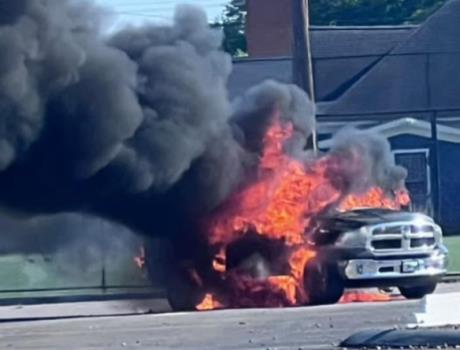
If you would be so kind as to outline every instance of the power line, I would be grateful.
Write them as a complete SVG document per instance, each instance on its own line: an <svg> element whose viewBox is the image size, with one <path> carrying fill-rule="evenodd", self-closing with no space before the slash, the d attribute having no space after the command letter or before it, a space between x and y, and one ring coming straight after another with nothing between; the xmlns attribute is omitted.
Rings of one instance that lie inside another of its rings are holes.
<svg viewBox="0 0 460 350"><path fill-rule="evenodd" d="M168 21L172 19L171 17L163 16L162 15L148 14L139 13L124 11L117 11L114 13L126 16L140 17L151 18L156 18L161 19L168 20Z"/></svg>
<svg viewBox="0 0 460 350"><path fill-rule="evenodd" d="M133 10L121 8L115 11L116 12L127 12L139 14L139 13L144 14L149 14L153 13L153 14L161 12L165 13L163 12L167 11L172 13L174 12L174 8L158 10L159 9L133 9ZM209 6L204 9L212 9L221 8L221 6L215 5L213 6Z"/></svg>
<svg viewBox="0 0 460 350"><path fill-rule="evenodd" d="M109 7L121 9L151 10L156 11L156 10L171 9L182 3L180 2L162 1L157 3L147 2L134 3L132 2L124 2L117 4L111 3ZM193 4L200 6L206 9L207 8L223 7L229 3L225 1L218 2L215 0L208 0L211 2L202 2L198 3L193 1ZM108 6L110 3L102 1L102 3ZM188 2L188 4L192 4L192 2Z"/></svg>
<svg viewBox="0 0 460 350"><path fill-rule="evenodd" d="M156 11L154 12L160 11L164 11L166 10L171 11L176 8L176 5L171 6L161 7L143 7L139 6L133 7L128 7L120 6L115 9L134 11L151 11L149 12ZM208 10L206 9L220 8L224 9L226 5L220 4L211 4L206 6L202 6L203 9Z"/></svg>
<svg viewBox="0 0 460 350"><path fill-rule="evenodd" d="M160 1L154 2L150 1L134 1L124 0L117 2L105 0L99 0L98 3L104 3L111 6L115 7L122 6L148 6L171 5L176 5L184 2L185 1ZM187 0L186 2L204 6L217 3L217 0L209 0L193 1ZM222 0L218 4L228 4L228 1Z"/></svg>
<svg viewBox="0 0 460 350"><path fill-rule="evenodd" d="M131 1L125 0L108 2L108 0L96 0L101 4L106 5L112 8L113 12L122 16L133 17L138 17L156 19L161 19L171 21L174 17L174 11L176 6L180 4L180 0L174 1L162 0L154 2L150 0L146 1L136 0L138 1ZM213 0L203 0L199 1L195 1L192 3L201 6L206 11L212 11L213 14L211 20L215 20L214 16L219 16L216 10L220 9L223 11L228 2L223 0L219 1ZM193 2L189 1L187 2L190 4Z"/></svg>
<svg viewBox="0 0 460 350"><path fill-rule="evenodd" d="M165 2L153 3L150 2L138 3L129 2L125 3L120 3L119 5L115 5L116 7L120 6L125 7L136 7L141 6L156 7L169 6L169 7L181 4L181 2L177 2L163 1ZM213 0L208 3L206 3L202 2L196 5L200 6L219 5L223 6L228 4L228 2L217 2Z"/></svg>
<svg viewBox="0 0 460 350"><path fill-rule="evenodd" d="M115 15L116 14L123 16L134 17L139 17L155 19L161 19L169 21L173 21L174 17L173 15L169 16L163 13L164 14L159 14L146 12L124 11L115 11ZM223 23L213 22L214 23L218 24L223 26L224 24ZM233 23L229 25L226 26L238 25L237 23L233 24Z"/></svg>
<svg viewBox="0 0 460 350"><path fill-rule="evenodd" d="M176 0L178 1L170 0L164 0L156 1L152 2L151 0L142 1L142 0L135 1L131 1L127 2L129 0L122 0L122 4L132 4L136 5L137 4L146 4L154 6L160 4L175 4L180 3L185 1ZM215 0L201 0L197 1L185 0L186 1L195 3L202 4L207 2L214 3L217 1ZM228 1L223 0L220 2L226 3L230 2ZM110 2L113 3L113 1Z"/></svg>

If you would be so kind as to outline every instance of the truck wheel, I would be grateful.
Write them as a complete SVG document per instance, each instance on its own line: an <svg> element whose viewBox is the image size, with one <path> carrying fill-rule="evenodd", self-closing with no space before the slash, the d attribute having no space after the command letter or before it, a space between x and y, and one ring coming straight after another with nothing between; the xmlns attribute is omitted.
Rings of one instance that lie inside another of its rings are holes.
<svg viewBox="0 0 460 350"><path fill-rule="evenodd" d="M304 276L304 283L309 300L308 305L316 305L333 304L339 301L344 292L344 284L337 270L334 266L329 265L318 262L313 262L306 265Z"/></svg>
<svg viewBox="0 0 460 350"><path fill-rule="evenodd" d="M167 295L168 301L173 311L195 311L197 306L203 299L205 294L200 286L196 284L185 270L173 271L167 280Z"/></svg>
<svg viewBox="0 0 460 350"><path fill-rule="evenodd" d="M419 286L409 287L399 287L400 292L405 298L410 299L420 299L429 294L432 294L435 290L437 285L436 282L431 282L431 283Z"/></svg>

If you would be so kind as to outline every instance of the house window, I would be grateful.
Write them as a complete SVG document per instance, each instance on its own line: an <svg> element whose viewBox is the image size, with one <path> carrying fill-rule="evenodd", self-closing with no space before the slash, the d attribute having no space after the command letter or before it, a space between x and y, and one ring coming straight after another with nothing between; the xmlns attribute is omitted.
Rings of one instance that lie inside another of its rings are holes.
<svg viewBox="0 0 460 350"><path fill-rule="evenodd" d="M396 164L400 165L407 169L408 173L406 181L406 186L410 193L413 210L428 213L426 214L431 214L432 208L430 196L430 186L429 151L428 149L416 149L412 150L398 150L394 151L395 160Z"/></svg>

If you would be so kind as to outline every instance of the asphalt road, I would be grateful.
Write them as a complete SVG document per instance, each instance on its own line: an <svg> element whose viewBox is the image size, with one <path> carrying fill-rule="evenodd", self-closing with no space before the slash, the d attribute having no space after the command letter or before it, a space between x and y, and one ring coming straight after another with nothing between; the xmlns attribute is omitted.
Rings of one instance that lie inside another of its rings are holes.
<svg viewBox="0 0 460 350"><path fill-rule="evenodd" d="M262 349L266 350L333 349L336 344L356 331L366 328L382 328L402 325L413 321L410 313L420 310L420 301L395 301L380 303L358 303L306 308L233 310L193 313L159 314L59 320L27 322L5 322L0 324L0 349L150 349L167 350L171 349L192 350ZM447 289L460 290L459 286L451 286ZM55 309L63 306L54 305Z"/></svg>

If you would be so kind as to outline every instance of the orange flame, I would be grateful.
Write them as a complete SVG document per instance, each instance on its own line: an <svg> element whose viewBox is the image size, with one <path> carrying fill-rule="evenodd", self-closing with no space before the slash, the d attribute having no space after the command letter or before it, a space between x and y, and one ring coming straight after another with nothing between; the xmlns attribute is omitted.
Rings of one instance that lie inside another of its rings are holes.
<svg viewBox="0 0 460 350"><path fill-rule="evenodd" d="M213 269L218 272L221 273L225 273L226 271L226 254L224 249L221 249L219 253L215 256L212 263L213 265Z"/></svg>
<svg viewBox="0 0 460 350"><path fill-rule="evenodd" d="M323 157L307 167L301 162L284 153L284 144L293 134L293 124L281 122L279 116L275 116L274 122L268 129L264 138L264 148L259 165L257 181L231 197L224 206L207 221L207 231L209 243L218 251L212 262L212 268L222 280L227 282L233 290L233 296L226 296L225 305L217 301L216 296L209 292L197 307L198 311L216 308L244 306L285 306L302 305L309 301L303 284L305 267L317 255L306 239L306 231L312 218L334 205L340 203L339 210L348 210L360 207L379 207L397 209L409 202L409 198L406 192L397 193L393 198L377 187L370 189L366 194L345 196L332 183L328 176L329 167L336 166L332 157ZM262 280L227 270L227 246L249 233L262 236L270 240L283 242L288 252L286 257L287 267L286 273L281 275L271 275Z"/></svg>
<svg viewBox="0 0 460 350"><path fill-rule="evenodd" d="M145 266L146 262L146 254L144 246L141 246L139 249L139 254L133 257L133 260L137 267L142 270Z"/></svg>
<svg viewBox="0 0 460 350"><path fill-rule="evenodd" d="M340 193L330 183L325 176L326 162L318 162L315 167L307 170L301 162L291 158L283 153L283 144L285 140L292 136L293 128L291 123L284 127L278 120L268 131L264 140L265 147L261 161L259 171L260 180L233 197L229 204L229 208L215 218L212 224L209 237L212 244L228 244L253 229L257 233L275 239L285 240L288 245L304 244L304 230L313 214L318 213L328 205L338 200Z"/></svg>
<svg viewBox="0 0 460 350"><path fill-rule="evenodd" d="M359 291L347 291L342 297L339 302L340 303L366 302L384 302L393 300L393 297L391 295L382 293L375 292Z"/></svg>
<svg viewBox="0 0 460 350"><path fill-rule="evenodd" d="M297 295L298 287L297 282L294 277L290 276L270 276L267 280L269 285L276 290L282 291L285 296L287 301L288 301L289 305L295 305L297 301Z"/></svg>
<svg viewBox="0 0 460 350"><path fill-rule="evenodd" d="M208 293L200 304L196 306L197 310L201 311L205 311L210 310L222 308L223 305L215 299L215 298L212 294Z"/></svg>
<svg viewBox="0 0 460 350"><path fill-rule="evenodd" d="M373 187L368 191L364 194L358 195L349 195L343 200L339 206L339 210L344 211L361 208L380 208L391 209L396 210L401 208L401 206L406 206L409 204L410 200L408 193L405 191L400 191L394 194L393 198L384 193L382 189L377 187Z"/></svg>

